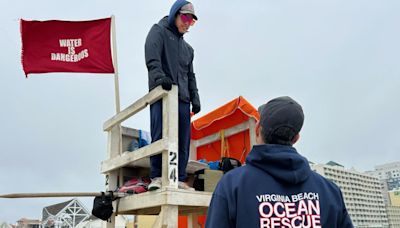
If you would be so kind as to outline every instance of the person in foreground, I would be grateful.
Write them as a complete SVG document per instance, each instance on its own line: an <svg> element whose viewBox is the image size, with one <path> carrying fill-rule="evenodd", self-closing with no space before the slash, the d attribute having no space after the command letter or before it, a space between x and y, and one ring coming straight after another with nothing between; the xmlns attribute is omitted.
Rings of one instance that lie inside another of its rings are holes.
<svg viewBox="0 0 400 228"><path fill-rule="evenodd" d="M184 0L177 0L171 7L169 15L161 19L158 24L153 25L147 37L145 45L145 57L148 73L149 91L161 85L164 90L171 90L172 85L177 85L179 98L178 107L179 136L178 167L178 187L182 189L194 191L194 189L188 186L185 182L187 178L186 169L188 163L190 143L190 104L192 104L192 112L195 114L200 112L200 100L193 66L194 50L183 38L184 35L195 22L197 20L192 3ZM162 138L162 101L160 100L150 106L151 124L151 131L152 143ZM151 171L150 175L152 181L148 188L151 191L161 188L162 155L151 156Z"/></svg>
<svg viewBox="0 0 400 228"><path fill-rule="evenodd" d="M293 146L299 139L299 133L303 125L304 117L302 107L295 101L289 97L278 97L259 107L260 119L256 126L256 142L246 159L246 165L228 172L219 182L213 194L208 212L206 224L206 228L245 227L257 227L264 228L281 227L290 228L311 227L316 228L320 227L327 228L349 228L353 227L345 205L341 191L338 186L311 170L307 159L300 155Z"/></svg>

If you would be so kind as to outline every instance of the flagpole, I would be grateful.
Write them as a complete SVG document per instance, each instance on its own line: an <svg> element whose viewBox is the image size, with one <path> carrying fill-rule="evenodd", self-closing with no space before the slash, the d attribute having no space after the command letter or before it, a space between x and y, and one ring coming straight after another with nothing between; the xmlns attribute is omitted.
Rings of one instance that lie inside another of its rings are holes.
<svg viewBox="0 0 400 228"><path fill-rule="evenodd" d="M117 54L116 35L115 21L115 17L113 14L111 17L111 26L112 46L112 53L114 70L114 74L115 90L115 95L116 109L116 113L119 113L120 111L120 105L119 86L118 68L117 59Z"/></svg>
<svg viewBox="0 0 400 228"><path fill-rule="evenodd" d="M87 197L100 196L103 194L100 192L57 192L53 193L16 193L0 195L0 198L38 198L57 197ZM119 197L123 197L129 195L126 193L115 192L114 191L113 196ZM106 195L110 195L109 191L104 193Z"/></svg>

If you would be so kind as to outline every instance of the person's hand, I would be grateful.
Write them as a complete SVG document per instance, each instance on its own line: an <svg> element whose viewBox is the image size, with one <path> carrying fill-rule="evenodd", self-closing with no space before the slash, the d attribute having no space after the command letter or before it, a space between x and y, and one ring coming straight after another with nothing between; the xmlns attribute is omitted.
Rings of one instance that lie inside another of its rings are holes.
<svg viewBox="0 0 400 228"><path fill-rule="evenodd" d="M199 112L200 112L201 108L200 104L198 104L192 103L192 111L195 115L196 114Z"/></svg>
<svg viewBox="0 0 400 228"><path fill-rule="evenodd" d="M161 78L160 78L156 80L156 86L161 85L164 90L170 91L172 87L172 82L171 78L170 78L166 76Z"/></svg>
<svg viewBox="0 0 400 228"><path fill-rule="evenodd" d="M192 97L192 111L195 115L196 114L199 112L200 112L201 108L199 96L200 95L196 94Z"/></svg>

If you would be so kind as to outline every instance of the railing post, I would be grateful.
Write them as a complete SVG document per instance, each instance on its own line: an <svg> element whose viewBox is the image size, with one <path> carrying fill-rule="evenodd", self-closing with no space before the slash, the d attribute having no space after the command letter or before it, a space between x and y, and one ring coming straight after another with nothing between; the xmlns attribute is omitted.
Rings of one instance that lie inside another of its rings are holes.
<svg viewBox="0 0 400 228"><path fill-rule="evenodd" d="M250 151L255 144L256 146L256 131L255 133L256 125L256 120L253 118L249 118L249 130L250 146Z"/></svg>
<svg viewBox="0 0 400 228"><path fill-rule="evenodd" d="M190 160L197 160L197 151L196 140L191 140L190 142L189 157Z"/></svg>
<svg viewBox="0 0 400 228"><path fill-rule="evenodd" d="M178 159L179 161L178 152L178 103L178 86L173 86L166 96L164 96L162 101L163 105L163 133L162 137L168 141L168 150L163 152L162 159L162 183L163 187L178 188Z"/></svg>
<svg viewBox="0 0 400 228"><path fill-rule="evenodd" d="M115 124L109 132L108 130L108 157L111 158L115 157L120 155L122 150L122 139L120 123L116 125ZM106 178L106 191L113 191L118 187L118 181L119 183L118 177L120 173L120 169L118 169L107 173ZM107 222L106 225L107 228L114 228L115 226L115 214L113 214L111 218L111 222Z"/></svg>

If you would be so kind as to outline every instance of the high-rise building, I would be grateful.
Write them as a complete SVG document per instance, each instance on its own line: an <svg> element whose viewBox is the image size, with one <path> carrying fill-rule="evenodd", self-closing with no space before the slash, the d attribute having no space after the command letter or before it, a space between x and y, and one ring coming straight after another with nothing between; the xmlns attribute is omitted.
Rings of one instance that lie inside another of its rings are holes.
<svg viewBox="0 0 400 228"><path fill-rule="evenodd" d="M389 163L375 166L375 170L373 171L367 172L372 174L380 179L399 179L400 177L400 162L392 162L394 163ZM400 185L391 185L390 188L399 188L400 186Z"/></svg>
<svg viewBox="0 0 400 228"><path fill-rule="evenodd" d="M388 217L389 225L390 228L400 228L400 206L387 206L387 213Z"/></svg>
<svg viewBox="0 0 400 228"><path fill-rule="evenodd" d="M312 169L321 175L332 181L339 186L342 191L346 207L355 227L359 228L370 227L389 227L387 214L380 183L378 178L359 172L353 169L346 169L338 163L332 162L325 164L310 164Z"/></svg>
<svg viewBox="0 0 400 228"><path fill-rule="evenodd" d="M383 193L384 199L386 205L390 205L389 192L393 190L400 189L400 162L392 162L394 163L389 163L381 165L375 166L375 170L366 172L368 174L378 178L380 180Z"/></svg>

